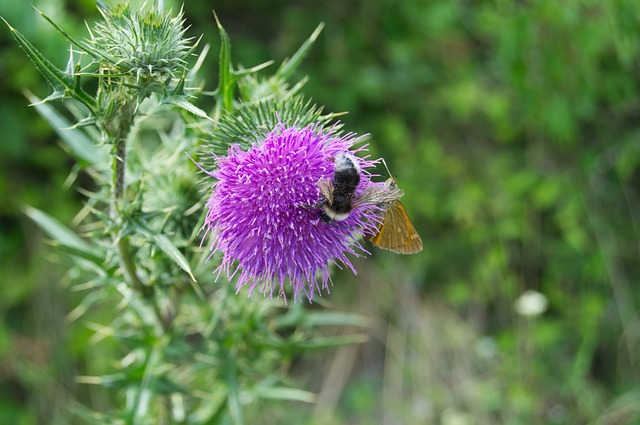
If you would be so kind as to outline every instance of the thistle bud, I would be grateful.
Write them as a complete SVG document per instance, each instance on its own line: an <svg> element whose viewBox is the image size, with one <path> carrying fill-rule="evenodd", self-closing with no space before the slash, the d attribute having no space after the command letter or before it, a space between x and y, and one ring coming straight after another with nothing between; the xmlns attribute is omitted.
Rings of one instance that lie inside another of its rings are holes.
<svg viewBox="0 0 640 425"><path fill-rule="evenodd" d="M136 81L151 79L156 81L182 74L185 70L186 60L195 47L191 38L185 38L183 11L174 17L143 6L138 9L132 9L129 5L119 4L109 8L99 7L103 19L94 26L89 42L93 45L94 51L99 52L101 70L105 73L135 76Z"/></svg>

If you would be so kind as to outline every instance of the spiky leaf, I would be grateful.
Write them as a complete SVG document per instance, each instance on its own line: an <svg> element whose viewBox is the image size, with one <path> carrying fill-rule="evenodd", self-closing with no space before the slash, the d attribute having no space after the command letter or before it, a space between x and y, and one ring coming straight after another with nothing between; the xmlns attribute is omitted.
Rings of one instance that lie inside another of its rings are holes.
<svg viewBox="0 0 640 425"><path fill-rule="evenodd" d="M70 96L78 100L86 106L93 112L95 108L95 100L80 88L74 78L55 66L47 59L18 31L7 22L4 18L0 18L5 22L14 38L54 90L54 95L49 98L58 98L66 96Z"/></svg>

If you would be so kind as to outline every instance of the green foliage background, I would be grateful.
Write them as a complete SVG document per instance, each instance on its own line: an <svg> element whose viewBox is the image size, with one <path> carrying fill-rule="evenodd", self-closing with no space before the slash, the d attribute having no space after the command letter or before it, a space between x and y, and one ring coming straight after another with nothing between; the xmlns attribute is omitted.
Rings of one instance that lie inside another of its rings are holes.
<svg viewBox="0 0 640 425"><path fill-rule="evenodd" d="M640 173L640 3L629 0L504 1L386 0L316 2L250 1L187 2L184 7L191 33L218 50L213 7L233 40L234 61L249 67L291 54L322 20L327 26L300 71L310 77L305 92L330 112L350 111L342 120L348 130L371 134L372 156L384 156L406 194L404 202L426 245L423 253L407 258L375 250L373 257L357 261L358 277L337 270L329 303L373 318L370 342L300 358L291 373L302 387L319 393L318 405L262 406L265 423L425 423L426 418L442 424L633 423L640 421L640 269L639 265ZM83 197L63 184L74 166L57 144L55 134L28 106L21 90L28 88L42 97L48 93L45 83L3 28L0 32L0 195L0 314L0 423L33 424L59 417L67 400L79 399L97 409L110 403L105 393L74 382L74 377L110 360L102 345L98 352L90 328L64 319L78 299L60 283L61 269L53 265L42 236L20 211L26 203L45 210L63 222L70 222ZM24 2L2 2L0 13L61 67L66 63L68 44ZM46 0L34 4L74 35L85 35L83 19L93 20L97 13L92 1ZM528 288L546 294L549 309L539 318L524 318L514 311L514 300ZM209 56L207 81L213 88L216 78L215 53Z"/></svg>

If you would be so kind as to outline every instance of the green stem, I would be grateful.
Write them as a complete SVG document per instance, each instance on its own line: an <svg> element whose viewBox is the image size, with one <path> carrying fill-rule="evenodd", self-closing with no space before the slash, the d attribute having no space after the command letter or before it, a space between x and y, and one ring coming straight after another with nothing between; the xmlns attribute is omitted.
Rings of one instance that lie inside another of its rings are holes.
<svg viewBox="0 0 640 425"><path fill-rule="evenodd" d="M128 237L124 236L120 234L122 222L119 218L119 203L122 198L124 191L125 158L125 141L126 137L122 134L129 130L120 129L121 137L117 137L114 143L112 159L112 185L111 208L111 217L119 225L115 235L118 258L126 278L132 287L143 293L148 292L148 289L140 279L137 273L136 268L128 241Z"/></svg>
<svg viewBox="0 0 640 425"><path fill-rule="evenodd" d="M125 142L125 138L119 138L116 142L114 148L114 159L113 168L114 166L113 174L114 182L113 180L114 189L113 194L114 204L122 197L124 189L125 158L126 157Z"/></svg>
<svg viewBox="0 0 640 425"><path fill-rule="evenodd" d="M118 252L119 261L127 280L133 288L145 295L148 295L150 287L144 284L138 276L133 258L128 241L128 238L124 237L119 237L116 244L117 254Z"/></svg>
<svg viewBox="0 0 640 425"><path fill-rule="evenodd" d="M124 189L126 162L126 139L131 127L135 108L125 102L121 109L123 113L117 116L113 128L117 134L114 138L114 143L112 157L111 203L110 214L115 224L114 237L118 260L128 285L144 297L152 298L154 292L152 286L144 283L138 275L133 253L129 241L129 237L123 234L123 226L124 218L120 204L124 195ZM169 330L171 320L164 316L156 299L152 299L150 303L160 325L165 332Z"/></svg>

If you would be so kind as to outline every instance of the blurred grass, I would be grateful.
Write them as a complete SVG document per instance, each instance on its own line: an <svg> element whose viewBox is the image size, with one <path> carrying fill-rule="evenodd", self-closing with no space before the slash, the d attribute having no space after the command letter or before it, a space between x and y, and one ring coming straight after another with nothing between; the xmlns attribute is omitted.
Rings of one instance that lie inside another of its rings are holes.
<svg viewBox="0 0 640 425"><path fill-rule="evenodd" d="M329 111L350 111L343 120L349 130L372 134L371 154L385 157L406 195L403 200L426 245L424 253L404 258L383 252L358 263L359 277L338 271L329 303L372 316L371 342L300 359L292 373L320 395L318 407L272 405L257 413L259 423L321 423L325 424L406 423L476 424L583 423L610 424L639 422L640 343L638 242L640 138L636 122L639 110L640 4L632 1L402 1L273 2L247 1L241 6L227 0L214 3L186 2L185 11L193 35L205 34L204 40L215 47L206 64L208 89L215 84L216 33L210 8L215 9L233 41L235 59L247 67L286 56L323 20L327 26L302 68L311 77L305 91ZM82 197L62 186L71 167L51 131L27 106L21 90L26 87L41 96L47 93L44 83L4 29L0 31L0 128L4 129L0 152L0 222L1 312L5 319L0 327L0 423L69 423L65 399L77 399L98 409L110 403L106 393L74 384L72 376L106 368L108 345L94 346L89 330L63 321L75 300L58 282L62 272L51 265L39 235L19 211L25 203L44 209L63 222L69 222ZM66 63L67 45L25 2L3 2L0 13L59 65ZM64 26L85 35L81 20L96 16L92 2L55 0L35 4ZM513 307L517 297L530 288L548 296L549 310L535 320L517 315Z"/></svg>

